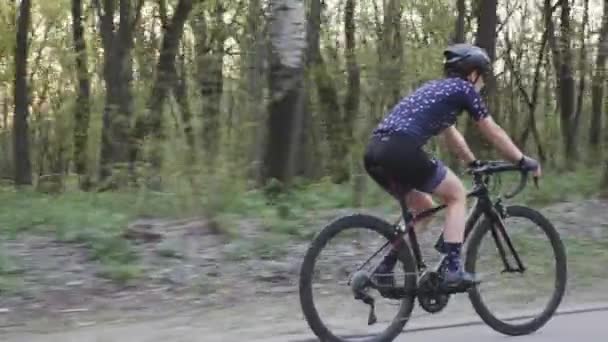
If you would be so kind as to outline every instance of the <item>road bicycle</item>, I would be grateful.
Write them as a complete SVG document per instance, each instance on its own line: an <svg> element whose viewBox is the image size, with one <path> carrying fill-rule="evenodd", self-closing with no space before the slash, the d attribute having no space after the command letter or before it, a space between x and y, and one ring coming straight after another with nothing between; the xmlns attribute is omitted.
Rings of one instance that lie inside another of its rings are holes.
<svg viewBox="0 0 608 342"><path fill-rule="evenodd" d="M467 293L472 306L483 321L495 331L508 335L524 335L536 331L548 322L560 304L565 292L567 277L567 266L565 249L558 233L550 221L539 212L528 207L515 205L504 205L502 196L494 200L490 196L489 183L498 173L520 171L520 183L513 192L504 195L504 199L510 199L522 191L528 183L528 173L517 166L503 161L488 161L466 171L472 176L474 187L466 196L476 198L476 202L467 220L465 230L464 269L475 274L482 239L489 233L501 260L499 273L523 274L528 271L526 262L518 252L518 247L509 234L509 228L504 223L505 218L514 217L524 219L537 230L536 234L544 234L548 239L554 256L555 274L552 280L552 293L544 309L524 323L515 323L510 320L497 317L486 305L479 290L480 283L466 289L446 289L441 286L444 265L443 234L439 236L434 246L441 256L435 267L428 268L422 255L416 232L413 228L415 223L439 212L447 206L441 205L413 216L404 203L400 203L401 209L399 220L393 224L375 216L364 214L354 214L340 217L322 229L313 239L306 252L300 271L299 286L300 304L306 320L311 329L321 341L339 342L350 341L349 336L339 336L328 328L319 315L314 301L312 281L320 275L313 272L318 256L330 240L340 233L357 228L380 234L383 244L362 265L353 268L343 286L348 288L351 298L369 305L368 326L377 323L375 311L375 298L369 293L375 289L385 299L398 302L398 312L385 329L374 335L358 336L357 341L370 341L379 342L392 341L401 333L409 320L417 299L420 306L429 313L437 313L447 306L450 296L459 293ZM378 281L383 275L376 272L380 262L374 264L370 262L390 245L398 251L398 259L403 269L402 284L387 284ZM371 266L369 270L363 270L367 266ZM533 179L538 187L537 179Z"/></svg>

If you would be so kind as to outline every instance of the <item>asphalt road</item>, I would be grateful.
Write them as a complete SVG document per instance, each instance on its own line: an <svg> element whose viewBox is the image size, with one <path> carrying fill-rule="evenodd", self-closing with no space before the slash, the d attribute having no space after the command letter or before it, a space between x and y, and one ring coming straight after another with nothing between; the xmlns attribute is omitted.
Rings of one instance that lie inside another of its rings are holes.
<svg viewBox="0 0 608 342"><path fill-rule="evenodd" d="M4 334L0 329L0 341L5 342L117 342L121 341L138 342L314 342L310 332L301 321L293 329L298 332L293 335L273 334L261 328L272 326L269 322L259 322L244 330L233 331L232 327L214 326L201 326L201 317L192 317L188 319L178 318L158 321L152 321L121 325L93 326L75 330L59 331L52 333L37 332ZM534 334L520 337L508 337L495 332L483 324L476 323L467 326L438 328L414 322L408 323L410 331L403 332L394 342L427 342L434 341L467 342L479 341L488 342L608 342L608 310L581 313L563 314L554 317L540 330ZM308 332L302 334L303 329Z"/></svg>
<svg viewBox="0 0 608 342"><path fill-rule="evenodd" d="M526 336L514 337L508 337L500 334L483 325L479 325L433 330L428 330L408 332L404 332L395 342L423 342L443 340L453 342L470 342L475 341L492 342L496 341L523 342L572 342L576 341L585 342L604 342L608 341L608 311L598 311L594 312L560 315L553 317L545 326L535 333Z"/></svg>

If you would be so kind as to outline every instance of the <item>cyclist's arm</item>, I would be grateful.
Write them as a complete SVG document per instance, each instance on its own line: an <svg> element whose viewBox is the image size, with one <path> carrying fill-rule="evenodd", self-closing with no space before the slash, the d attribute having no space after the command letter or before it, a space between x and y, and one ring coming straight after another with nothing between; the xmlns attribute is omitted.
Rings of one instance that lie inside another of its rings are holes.
<svg viewBox="0 0 608 342"><path fill-rule="evenodd" d="M501 153L504 157L513 162L518 162L524 155L502 128L493 120L491 116L487 116L475 122L479 129L489 142L491 142Z"/></svg>
<svg viewBox="0 0 608 342"><path fill-rule="evenodd" d="M472 86L464 88L464 104L465 108L469 113L471 117L487 140L493 144L506 159L513 162L517 162L523 157L523 153L519 149L513 142L503 129L498 125L495 122L489 114L487 107L480 95Z"/></svg>
<svg viewBox="0 0 608 342"><path fill-rule="evenodd" d="M440 135L440 139L447 148L455 154L467 164L471 163L475 160L475 156L470 149L461 133L458 131L454 125L452 125L443 131Z"/></svg>

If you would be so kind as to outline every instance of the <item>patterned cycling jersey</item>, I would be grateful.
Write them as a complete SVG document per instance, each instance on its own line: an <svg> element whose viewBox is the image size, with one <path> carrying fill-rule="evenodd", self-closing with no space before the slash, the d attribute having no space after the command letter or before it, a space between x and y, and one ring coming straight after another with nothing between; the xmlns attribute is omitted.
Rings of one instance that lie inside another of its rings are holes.
<svg viewBox="0 0 608 342"><path fill-rule="evenodd" d="M373 132L374 135L382 136L395 133L400 133L411 137L420 146L424 145L431 137L438 134L455 123L459 114L465 109L475 121L489 116L488 111L482 98L471 83L461 78L446 78L427 82L410 95L404 98L394 107Z"/></svg>

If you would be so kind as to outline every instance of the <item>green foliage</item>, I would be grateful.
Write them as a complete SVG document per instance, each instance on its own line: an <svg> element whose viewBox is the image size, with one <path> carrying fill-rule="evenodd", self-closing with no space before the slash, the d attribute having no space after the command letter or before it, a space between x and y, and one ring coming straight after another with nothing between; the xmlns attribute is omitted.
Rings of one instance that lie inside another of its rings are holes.
<svg viewBox="0 0 608 342"><path fill-rule="evenodd" d="M17 292L22 282L20 275L21 269L12 258L8 257L4 252L0 251L0 294L7 293Z"/></svg>
<svg viewBox="0 0 608 342"><path fill-rule="evenodd" d="M129 264L111 263L103 265L102 270L97 274L100 276L111 280L120 284L126 285L130 282L139 278L143 276L144 271L139 265Z"/></svg>
<svg viewBox="0 0 608 342"><path fill-rule="evenodd" d="M269 260L275 259L284 256L288 251L287 247L290 240L289 236L273 234L264 234L264 235L251 239L236 241L228 245L225 252L228 259L235 261L244 260L254 258L259 258Z"/></svg>
<svg viewBox="0 0 608 342"><path fill-rule="evenodd" d="M0 234L11 237L24 233L51 235L61 241L79 244L88 249L91 259L102 264L102 276L125 283L142 275L134 247L121 236L131 220L143 216L166 217L203 216L210 221L216 231L229 238L232 248L227 254L238 260L251 257L274 258L286 253L288 241L309 238L341 209L351 208L355 195L352 184L335 184L326 176L333 161L330 146L334 135L321 133L328 118L319 109L324 107L312 81L308 83L305 102L310 118L305 130L311 157L306 167L312 173L295 179L289 187L271 181L263 188L255 188L257 149L249 144L263 144L266 113L252 110L267 105L266 75L260 70L250 71L258 62L254 47L245 48L245 37L252 34L246 16L246 2L207 1L194 11L204 10L206 40L212 40L225 33L226 41L211 48L224 47L223 93L216 113L202 110L205 100L200 83L202 68L196 65L197 56L215 51L197 51L197 16L190 16L180 48L184 65L177 67L180 80L187 86L185 101L193 116L190 120L195 141L191 147L184 132L188 120L174 97L164 102L161 142L145 143L144 159L155 152L163 157L160 173L144 163L136 166L137 185L106 193L84 193L77 190L77 182L71 175L76 84L69 0L35 2L33 8L29 63L32 81L29 85L33 109L30 122L32 162L37 175L51 174L57 161L66 186L47 188L43 181L38 183L39 191L61 195L42 194L29 189L0 188L4 209L0 214ZM386 112L387 93L396 88L402 96L425 81L441 76L442 51L454 29L454 3L438 0L401 1L403 12L397 27L401 28L396 46L404 48L403 65L392 65L395 61L384 59L396 51L382 51L383 1L357 2L356 19L356 56L361 78L360 110L353 124L353 143L347 146L345 171L351 176L357 169L369 131ZM146 114L163 32L157 14L157 2L146 2L134 34L132 98L133 110L131 119ZM95 10L85 4L84 22L91 86L91 120L88 132L87 171L93 180L98 173L102 122L106 92L103 80L103 51L99 32L92 29L96 26ZM601 170L595 167L561 173L547 168L538 190L531 187L512 201L536 206L596 196ZM347 81L343 31L343 2L327 1L323 6L320 50L327 73L318 80L334 82L339 103L344 100ZM554 110L552 64L548 63L542 73L536 124L551 165L567 163L561 157L560 117ZM12 92L15 12L14 3L0 2L0 27L5 28L0 37L0 101L3 105ZM504 122L513 126L512 135L518 138L528 124L525 105L511 72L504 70L504 60L499 62L498 86ZM523 87L530 88L533 66L543 24L539 14L528 18L530 29L513 32L514 56ZM387 215L399 212L396 203L364 174L367 185L361 196L363 210L381 208ZM214 160L204 153L207 148L201 141L205 119L217 114L220 125L216 126L219 150ZM241 221L253 221L260 226L261 235L243 242L238 228ZM11 262L0 255L0 289L16 282L11 272ZM178 248L164 242L158 248L159 255L170 258L181 258ZM504 54L503 35L518 23L513 21L505 25L498 38L497 55L500 60ZM213 20L212 15L218 3L226 6L223 20ZM249 104L251 87L261 87L259 103ZM504 177L503 191L515 185L513 177ZM396 73L382 75L383 61ZM534 150L536 143L529 137L524 150ZM168 16L173 14L176 1L169 1ZM580 131L587 129L588 123L583 114ZM10 152L10 138L0 142ZM7 113L9 124L12 104L8 98ZM48 111L40 110L41 101L48 104ZM3 155L0 162L9 164L11 159ZM390 82L391 75L400 78L397 84ZM2 127L3 131L10 137L10 127ZM151 180L158 181L159 186L152 189ZM432 143L431 148L447 161ZM582 112L587 113L589 105L584 103ZM129 165L114 165L127 171ZM523 10L515 8L515 19ZM0 169L10 170L9 165L0 165ZM582 143L586 134L579 134Z"/></svg>
<svg viewBox="0 0 608 342"><path fill-rule="evenodd" d="M531 179L526 191L522 193L521 198L516 198L512 201L522 201L534 206L540 206L563 201L574 201L597 196L599 193L599 189L598 185L600 181L601 171L600 167L590 168L581 167L580 169L561 173L552 173L551 170L546 170L544 175L539 182L539 189L535 189Z"/></svg>

